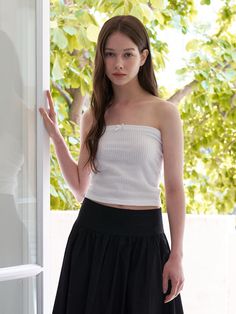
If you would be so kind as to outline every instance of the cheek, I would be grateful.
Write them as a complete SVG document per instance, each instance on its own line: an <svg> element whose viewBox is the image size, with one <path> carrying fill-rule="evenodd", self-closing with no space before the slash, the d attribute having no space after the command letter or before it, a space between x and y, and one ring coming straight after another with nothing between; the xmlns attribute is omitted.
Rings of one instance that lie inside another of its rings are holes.
<svg viewBox="0 0 236 314"><path fill-rule="evenodd" d="M137 68L139 67L139 63L137 59L133 58L135 59L128 60L130 61L128 62L130 67Z"/></svg>
<svg viewBox="0 0 236 314"><path fill-rule="evenodd" d="M134 72L140 71L139 70L139 63L135 61L131 63L130 62L129 66L133 71Z"/></svg>
<svg viewBox="0 0 236 314"><path fill-rule="evenodd" d="M110 59L108 59L104 61L106 71L112 67L112 60Z"/></svg>

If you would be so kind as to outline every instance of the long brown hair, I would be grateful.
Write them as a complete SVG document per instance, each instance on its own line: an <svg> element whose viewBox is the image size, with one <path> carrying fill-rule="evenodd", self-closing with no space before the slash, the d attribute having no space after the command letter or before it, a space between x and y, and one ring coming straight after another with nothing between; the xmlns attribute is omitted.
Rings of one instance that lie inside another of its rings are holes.
<svg viewBox="0 0 236 314"><path fill-rule="evenodd" d="M90 162L92 171L96 172L100 172L95 165L95 160L99 139L105 131L105 122L104 115L106 110L111 104L111 100L113 96L113 91L111 82L105 74L104 53L106 42L109 36L113 33L118 31L129 37L134 42L138 48L140 53L145 49L148 49L149 53L143 66L141 66L138 75L139 84L152 95L158 96L158 88L153 68L149 39L148 34L144 26L138 18L130 15L121 15L119 16L115 16L105 22L99 34L96 50L93 80L93 91L90 105L93 118L93 124L85 140L85 144L89 152L89 157L86 163Z"/></svg>

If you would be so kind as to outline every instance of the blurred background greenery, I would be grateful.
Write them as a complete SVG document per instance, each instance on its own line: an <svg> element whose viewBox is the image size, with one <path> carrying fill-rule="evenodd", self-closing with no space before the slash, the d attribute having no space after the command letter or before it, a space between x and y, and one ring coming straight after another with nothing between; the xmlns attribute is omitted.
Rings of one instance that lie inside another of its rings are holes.
<svg viewBox="0 0 236 314"><path fill-rule="evenodd" d="M233 213L235 209L236 197L236 175L235 171L236 157L236 43L236 6L235 1L185 0L174 1L156 0L149 1L139 0L111 1L99 0L51 0L51 89L58 117L60 129L75 160L78 160L80 141L79 125L81 113L88 107L92 88L92 75L97 37L102 24L109 18L115 15L126 14L131 14L139 18L147 28L150 37L153 60L161 97L171 101L178 106L183 123L185 142L184 182L186 198L186 207L187 213ZM51 143L51 209L68 210L78 210L80 206L69 189L61 173L56 157L53 145ZM165 206L164 185L161 183L163 211L167 210ZM161 78L168 66L170 70L164 82ZM174 31L176 36L168 37L170 29ZM205 13L205 18L199 19L200 14ZM181 59L181 63L176 62Z"/></svg>

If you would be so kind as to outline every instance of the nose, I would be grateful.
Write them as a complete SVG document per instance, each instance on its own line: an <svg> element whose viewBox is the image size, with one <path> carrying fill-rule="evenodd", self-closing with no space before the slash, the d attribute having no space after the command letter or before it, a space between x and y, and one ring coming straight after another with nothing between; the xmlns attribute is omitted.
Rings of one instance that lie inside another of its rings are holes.
<svg viewBox="0 0 236 314"><path fill-rule="evenodd" d="M123 69L123 65L121 64L116 64L115 69Z"/></svg>
<svg viewBox="0 0 236 314"><path fill-rule="evenodd" d="M116 65L115 64L115 69L123 69L122 59L121 58L117 58Z"/></svg>

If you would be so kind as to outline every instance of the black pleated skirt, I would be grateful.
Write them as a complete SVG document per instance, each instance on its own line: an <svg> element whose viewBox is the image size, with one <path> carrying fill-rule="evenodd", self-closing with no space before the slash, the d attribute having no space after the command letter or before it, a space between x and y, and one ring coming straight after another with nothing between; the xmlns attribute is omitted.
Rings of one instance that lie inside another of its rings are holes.
<svg viewBox="0 0 236 314"><path fill-rule="evenodd" d="M168 303L164 303L164 295L162 291L162 273L164 265L170 255L170 248L163 229L162 213L160 208L142 210L122 209L103 205L84 197L77 219L74 224L68 239L60 276L53 310L53 314L183 314L182 302L180 294ZM169 282L168 294L172 284Z"/></svg>

